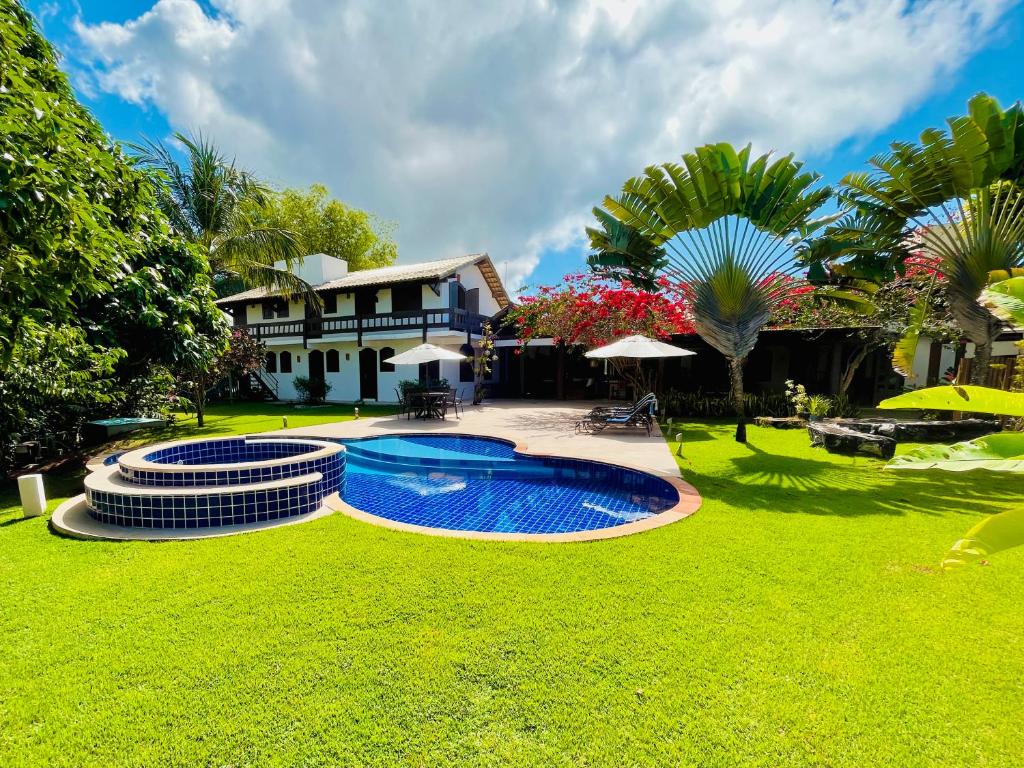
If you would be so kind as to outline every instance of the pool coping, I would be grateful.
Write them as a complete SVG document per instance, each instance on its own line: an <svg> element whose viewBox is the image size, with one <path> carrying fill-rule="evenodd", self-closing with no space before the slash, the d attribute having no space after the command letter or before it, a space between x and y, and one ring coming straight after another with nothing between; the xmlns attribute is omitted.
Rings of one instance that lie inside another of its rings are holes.
<svg viewBox="0 0 1024 768"><path fill-rule="evenodd" d="M588 462L640 472L661 479L675 488L680 501L672 507L644 519L599 529L559 533L532 533L486 532L436 528L395 521L363 511L343 501L337 492L326 497L320 509L307 515L267 522L231 526L232 530L214 529L159 529L125 528L100 523L85 512L85 494L73 497L58 507L51 519L51 527L59 533L77 538L148 541L191 540L240 534L320 519L336 511L360 522L397 531L447 538L482 541L550 543L585 542L618 538L659 528L689 517L698 511L703 501L698 490L682 478L632 464L546 452L533 452L526 442L502 433L483 435L470 432L460 432L456 435L502 442L511 445L514 452L530 457ZM344 437L310 436L277 432L268 432L234 436L250 439L285 439L336 442ZM366 437L403 436L438 437L436 432L384 432ZM111 451L93 457L86 465L89 470L104 468L103 461L112 454L125 452ZM77 503L86 520L85 526L75 517L68 526L66 508L73 509ZM132 450L152 451L159 448L163 443Z"/></svg>
<svg viewBox="0 0 1024 768"><path fill-rule="evenodd" d="M336 495L328 503L334 510L365 523L400 531L447 538L487 541L551 543L583 542L617 538L659 528L689 517L702 506L702 498L696 488L681 478L659 473L630 464L532 451L525 442L505 435L482 435L461 431L457 436L501 441L511 445L514 452L530 457L587 462L640 472L662 480L676 489L680 502L668 509L640 520L599 529L559 533L484 532L430 527L396 521L366 512L349 504ZM392 434L409 437L418 436L439 437L436 433L417 433L404 432ZM387 437L388 432L372 437Z"/></svg>
<svg viewBox="0 0 1024 768"><path fill-rule="evenodd" d="M317 510L305 514L273 520L233 525L189 529L164 529L118 526L100 522L88 513L84 493L68 499L56 508L49 521L51 530L65 537L83 540L126 541L179 541L218 538L262 531L319 520L332 514L335 500L341 501L336 492L325 498Z"/></svg>
<svg viewBox="0 0 1024 768"><path fill-rule="evenodd" d="M299 461L314 461L338 453L337 444L320 438L305 438L269 435L263 436L257 434L214 437L175 441L167 441L130 450L121 453L116 463L134 471L145 471L164 474L184 473L212 473L245 469L259 469L269 467L280 466ZM317 449L294 455L265 460L207 464L173 464L149 461L143 457L162 449L198 443L218 442L238 439L248 442L301 443L319 445Z"/></svg>
<svg viewBox="0 0 1024 768"><path fill-rule="evenodd" d="M102 466L85 477L83 483L87 490L97 492L114 493L130 496L194 496L217 495L279 489L319 482L323 477L322 472L312 472L308 474L242 484L226 485L191 486L157 485L153 486L134 483L121 478L118 464Z"/></svg>

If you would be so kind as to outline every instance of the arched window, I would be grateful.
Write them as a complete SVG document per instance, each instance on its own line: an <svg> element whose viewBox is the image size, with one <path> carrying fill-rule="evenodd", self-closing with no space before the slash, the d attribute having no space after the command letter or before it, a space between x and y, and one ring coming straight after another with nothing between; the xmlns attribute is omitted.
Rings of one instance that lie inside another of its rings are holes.
<svg viewBox="0 0 1024 768"><path fill-rule="evenodd" d="M340 358L338 350L334 349L328 349L325 356L326 364L326 372L340 372Z"/></svg>
<svg viewBox="0 0 1024 768"><path fill-rule="evenodd" d="M281 373L292 373L292 357L290 351L282 351L280 354L280 369Z"/></svg>
<svg viewBox="0 0 1024 768"><path fill-rule="evenodd" d="M390 347L386 347L380 350L380 359L379 368L380 372L394 372L395 368L394 364L383 362L387 359L395 355L395 350Z"/></svg>
<svg viewBox="0 0 1024 768"><path fill-rule="evenodd" d="M473 368L474 356L474 350L471 344L463 344L460 349L461 354L465 355L466 359L460 362L459 368L460 370L460 383L474 382L474 372Z"/></svg>
<svg viewBox="0 0 1024 768"><path fill-rule="evenodd" d="M264 364L265 370L270 373L277 373L277 357L275 353L269 350L266 354Z"/></svg>

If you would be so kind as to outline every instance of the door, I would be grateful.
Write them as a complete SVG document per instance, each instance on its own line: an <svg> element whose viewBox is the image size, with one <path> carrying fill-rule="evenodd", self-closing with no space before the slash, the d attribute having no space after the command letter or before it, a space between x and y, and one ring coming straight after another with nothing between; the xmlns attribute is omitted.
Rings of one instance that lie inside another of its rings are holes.
<svg viewBox="0 0 1024 768"><path fill-rule="evenodd" d="M310 380L325 381L325 369L323 352L319 350L312 350L309 354L309 376Z"/></svg>
<svg viewBox="0 0 1024 768"><path fill-rule="evenodd" d="M376 400L378 397L377 384L377 351L371 348L362 348L359 353L360 398L363 400Z"/></svg>
<svg viewBox="0 0 1024 768"><path fill-rule="evenodd" d="M372 289L361 289L356 291L355 296L355 314L361 316L376 314L377 291Z"/></svg>

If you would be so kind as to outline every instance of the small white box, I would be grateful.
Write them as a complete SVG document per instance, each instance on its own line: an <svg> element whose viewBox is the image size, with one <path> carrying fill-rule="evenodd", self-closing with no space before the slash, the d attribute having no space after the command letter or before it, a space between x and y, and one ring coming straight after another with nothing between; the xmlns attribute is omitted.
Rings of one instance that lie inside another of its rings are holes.
<svg viewBox="0 0 1024 768"><path fill-rule="evenodd" d="M33 517L41 515L46 511L46 501L43 482L41 474L30 474L18 477L18 484L21 501L25 517Z"/></svg>

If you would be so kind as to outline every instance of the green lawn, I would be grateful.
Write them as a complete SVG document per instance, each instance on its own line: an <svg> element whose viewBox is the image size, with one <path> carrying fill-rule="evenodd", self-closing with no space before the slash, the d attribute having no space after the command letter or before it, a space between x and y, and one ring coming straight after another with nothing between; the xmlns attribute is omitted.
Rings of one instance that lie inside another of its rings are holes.
<svg viewBox="0 0 1024 768"><path fill-rule="evenodd" d="M532 545L461 541L394 532L335 515L314 523L219 540L159 544L78 542L51 535L42 519L23 521L10 493L0 500L0 766L367 765L371 766L896 765L1016 766L1024 762L1020 731L1024 700L1024 547L999 553L989 563L945 575L936 568L949 546L984 515L1008 508L1024 498L1024 480L982 474L884 473L875 459L838 457L809 448L806 434L751 428L749 446L736 445L726 424L686 425L683 473L704 495L704 507L690 519L637 536L597 543ZM281 407L214 409L208 434L279 427ZM289 412L290 427L337 418L341 410Z"/></svg>

